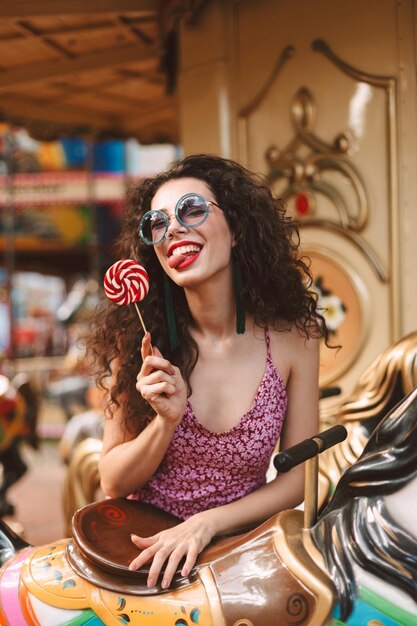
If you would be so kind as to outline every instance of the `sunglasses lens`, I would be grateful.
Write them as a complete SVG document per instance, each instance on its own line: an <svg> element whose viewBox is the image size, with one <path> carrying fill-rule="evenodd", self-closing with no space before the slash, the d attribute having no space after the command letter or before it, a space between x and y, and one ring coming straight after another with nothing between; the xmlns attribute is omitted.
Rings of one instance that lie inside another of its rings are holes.
<svg viewBox="0 0 417 626"><path fill-rule="evenodd" d="M207 218L209 210L208 204L204 198L197 194L188 194L181 198L178 203L176 208L176 212L179 222L188 226L195 226L201 224Z"/></svg>
<svg viewBox="0 0 417 626"><path fill-rule="evenodd" d="M163 212L159 211L148 211L143 217L140 223L140 235L143 241L149 245L155 245L163 241L166 235L169 223L167 218Z"/></svg>

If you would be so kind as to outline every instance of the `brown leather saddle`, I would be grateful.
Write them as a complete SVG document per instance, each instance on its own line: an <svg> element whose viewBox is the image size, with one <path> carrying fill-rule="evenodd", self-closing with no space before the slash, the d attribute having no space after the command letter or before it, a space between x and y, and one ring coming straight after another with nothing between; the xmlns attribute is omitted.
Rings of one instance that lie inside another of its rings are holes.
<svg viewBox="0 0 417 626"><path fill-rule="evenodd" d="M129 571L129 564L138 554L138 549L131 540L131 534L147 537L178 524L181 520L149 504L122 498L113 498L92 503L76 511L72 520L72 538L67 547L67 557L70 564L77 574L99 586L114 591L122 591L139 595L150 595L163 592L159 587L150 589L145 585L149 569L148 563L137 571ZM176 588L189 584L189 579L184 579L178 570L173 584Z"/></svg>

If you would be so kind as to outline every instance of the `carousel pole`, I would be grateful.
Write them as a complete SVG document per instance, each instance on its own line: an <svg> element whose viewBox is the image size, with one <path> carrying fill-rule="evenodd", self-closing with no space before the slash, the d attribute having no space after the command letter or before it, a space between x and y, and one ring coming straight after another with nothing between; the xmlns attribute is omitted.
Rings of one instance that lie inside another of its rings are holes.
<svg viewBox="0 0 417 626"><path fill-rule="evenodd" d="M323 448L323 443L321 439L317 438L311 439L318 444L318 452L313 457L308 459L305 463L305 470L304 491L305 495L304 506L304 528L310 528L317 522L318 504L318 484L319 462L319 454Z"/></svg>
<svg viewBox="0 0 417 626"><path fill-rule="evenodd" d="M313 437L307 439L276 455L273 461L274 465L278 472L285 473L301 463L306 463L305 471L304 514L304 528L310 528L317 522L318 496L318 484L319 454L346 439L347 431L345 427L341 425L336 425L326 430L319 433Z"/></svg>

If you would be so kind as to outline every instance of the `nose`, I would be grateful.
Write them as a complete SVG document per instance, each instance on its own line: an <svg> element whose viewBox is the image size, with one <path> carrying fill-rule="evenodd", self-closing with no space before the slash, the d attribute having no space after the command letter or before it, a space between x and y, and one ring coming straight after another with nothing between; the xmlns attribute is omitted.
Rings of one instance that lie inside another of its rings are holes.
<svg viewBox="0 0 417 626"><path fill-rule="evenodd" d="M167 235L166 233L167 238L172 238L175 232L177 232L187 230L177 219L175 214L170 214L172 215L167 215L167 218L169 222L169 225L167 231Z"/></svg>

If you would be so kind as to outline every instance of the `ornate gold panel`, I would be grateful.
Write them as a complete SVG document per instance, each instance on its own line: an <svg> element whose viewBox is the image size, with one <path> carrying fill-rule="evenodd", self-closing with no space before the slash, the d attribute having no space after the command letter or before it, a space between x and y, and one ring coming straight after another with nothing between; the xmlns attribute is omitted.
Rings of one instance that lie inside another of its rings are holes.
<svg viewBox="0 0 417 626"><path fill-rule="evenodd" d="M317 272L327 274L338 288L344 283L344 297L350 289L350 302L335 338L355 319L347 336L339 337L343 347L339 354L332 357L324 351L321 378L322 385L338 379L354 365L369 343L371 357L400 335L398 261L398 173L397 156L396 81L394 77L368 73L351 65L339 57L325 41L317 39L312 41L309 52L301 46L286 45L278 55L269 76L248 103L240 108L238 115L239 158L251 169L262 170L269 176L274 193L286 200L288 208L300 221L303 250L312 260L312 273L317 284ZM369 320L379 311L378 325L369 326ZM350 334L356 323L358 332Z"/></svg>

